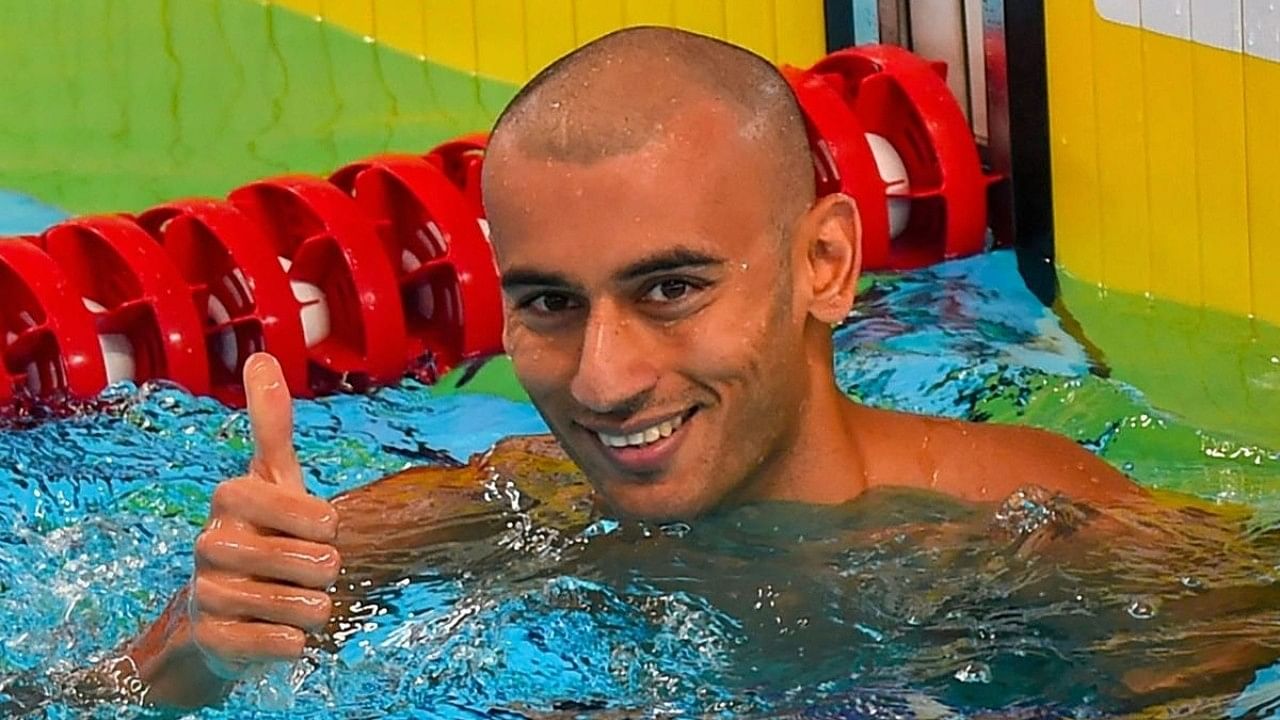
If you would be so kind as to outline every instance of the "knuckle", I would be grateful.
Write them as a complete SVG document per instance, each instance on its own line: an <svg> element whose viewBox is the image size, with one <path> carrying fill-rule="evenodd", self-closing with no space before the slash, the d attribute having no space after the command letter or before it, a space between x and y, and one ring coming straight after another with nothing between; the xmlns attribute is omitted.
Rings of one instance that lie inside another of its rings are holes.
<svg viewBox="0 0 1280 720"><path fill-rule="evenodd" d="M218 542L217 537L217 531L206 529L198 535L194 544L195 549L195 553L198 558L206 561L210 560L215 553Z"/></svg>
<svg viewBox="0 0 1280 720"><path fill-rule="evenodd" d="M303 627L313 630L319 629L325 626L329 621L332 615L332 600L326 593L317 598L314 603L309 603L303 616L304 620Z"/></svg>
<svg viewBox="0 0 1280 720"><path fill-rule="evenodd" d="M286 640L288 649L293 656L300 656L305 648L306 642L306 635L301 629L291 627L286 630Z"/></svg>
<svg viewBox="0 0 1280 720"><path fill-rule="evenodd" d="M216 591L211 580L203 577L197 576L192 584L191 595L191 607L194 612L201 615L213 614L213 608L217 601L215 596Z"/></svg>
<svg viewBox="0 0 1280 720"><path fill-rule="evenodd" d="M239 504L238 500L241 495L240 488L240 478L233 478L220 483L215 487L211 499L211 515L221 515L231 513Z"/></svg>
<svg viewBox="0 0 1280 720"><path fill-rule="evenodd" d="M340 575L342 564L342 559L336 548L330 548L330 552L321 565L321 575L319 579L326 588L336 583Z"/></svg>
<svg viewBox="0 0 1280 720"><path fill-rule="evenodd" d="M274 654L283 659L296 659L302 655L306 646L306 634L302 629L291 626L278 626L278 630L273 633L274 637L272 643Z"/></svg>
<svg viewBox="0 0 1280 720"><path fill-rule="evenodd" d="M200 621L195 624L192 631L192 637L195 643L206 652L215 656L221 657L227 655L226 636L221 625L207 621Z"/></svg>
<svg viewBox="0 0 1280 720"><path fill-rule="evenodd" d="M317 515L316 524L320 537L327 541L333 541L337 537L339 526L339 520L336 510L328 502L320 501L323 502L323 507Z"/></svg>

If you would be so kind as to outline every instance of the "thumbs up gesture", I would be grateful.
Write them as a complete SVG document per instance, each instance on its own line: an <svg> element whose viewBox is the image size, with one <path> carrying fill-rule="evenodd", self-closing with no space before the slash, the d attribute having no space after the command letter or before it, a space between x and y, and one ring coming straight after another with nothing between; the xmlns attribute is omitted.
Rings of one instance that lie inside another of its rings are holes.
<svg viewBox="0 0 1280 720"><path fill-rule="evenodd" d="M341 560L334 545L339 519L331 504L307 493L292 441L292 401L277 362L270 355L258 354L247 360L244 377L255 452L248 474L222 482L214 491L209 521L195 543L195 572L189 589L187 609L190 637L213 673L227 680L238 676L245 667L258 662L295 659L302 653L307 632L323 628L331 614L331 602L326 590L337 580Z"/></svg>

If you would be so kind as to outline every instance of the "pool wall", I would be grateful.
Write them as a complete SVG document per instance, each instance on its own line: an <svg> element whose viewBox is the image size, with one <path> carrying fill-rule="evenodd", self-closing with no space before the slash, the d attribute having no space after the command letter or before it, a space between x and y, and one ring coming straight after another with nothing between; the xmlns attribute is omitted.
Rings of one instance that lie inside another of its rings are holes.
<svg viewBox="0 0 1280 720"><path fill-rule="evenodd" d="M817 0L489 0L273 0L277 4L418 57L459 70L518 85L563 54L610 31L633 24L672 25L724 39L749 48L777 63L808 66L825 52L823 2Z"/></svg>
<svg viewBox="0 0 1280 720"><path fill-rule="evenodd" d="M807 66L825 51L824 10L834 3L770 0L468 0L0 0L0 59L6 70L0 105L11 110L0 124L0 187L10 208L38 203L51 210L6 215L5 233L37 232L61 213L136 211L175 197L221 196L248 180L288 172L326 173L358 157L388 150L421 151L456 135L487 127L522 81L566 50L614 28L637 23L673 24L716 35L752 48L776 62ZM1045 8L1057 260L1063 272L1061 300L1103 369L1145 393L1155 405L1204 426L1258 442L1280 433L1280 341L1280 286L1272 269L1280 255L1280 137L1271 129L1280 110L1280 13L1259 0L1053 0Z"/></svg>
<svg viewBox="0 0 1280 720"><path fill-rule="evenodd" d="M1108 370L1143 392L1157 406L1212 429L1228 432L1251 442L1268 442L1280 433L1273 409L1280 403L1280 157L1280 9L1264 0L1056 0L1044 4L1056 260L1061 272L1063 301Z"/></svg>
<svg viewBox="0 0 1280 720"><path fill-rule="evenodd" d="M1280 135L1275 130L1280 111L1280 9L1265 0L1056 0L1045 4L1057 257L1061 266L1077 277L1110 290L1155 297L1274 322L1280 321L1280 283L1275 282L1280 261Z"/></svg>

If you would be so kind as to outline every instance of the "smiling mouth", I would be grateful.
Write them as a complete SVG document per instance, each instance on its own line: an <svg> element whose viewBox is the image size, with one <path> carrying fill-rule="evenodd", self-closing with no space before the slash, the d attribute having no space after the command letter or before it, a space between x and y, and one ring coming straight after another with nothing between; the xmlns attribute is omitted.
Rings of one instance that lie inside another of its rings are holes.
<svg viewBox="0 0 1280 720"><path fill-rule="evenodd" d="M647 475L660 471L669 464L684 432L684 427L697 412L696 406L679 415L631 432L614 434L601 431L590 431L616 468L628 474Z"/></svg>
<svg viewBox="0 0 1280 720"><path fill-rule="evenodd" d="M673 433L681 427L690 413L686 413L632 433L616 435L600 432L595 433L600 442L607 447L616 448L639 447L645 447L653 444L664 438L670 437Z"/></svg>

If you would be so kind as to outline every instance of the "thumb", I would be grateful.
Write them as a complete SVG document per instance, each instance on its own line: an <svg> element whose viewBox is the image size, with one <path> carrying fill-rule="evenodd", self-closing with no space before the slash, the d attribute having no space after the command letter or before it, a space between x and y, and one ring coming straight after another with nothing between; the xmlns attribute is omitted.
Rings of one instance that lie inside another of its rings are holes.
<svg viewBox="0 0 1280 720"><path fill-rule="evenodd" d="M293 429L292 400L278 363L274 357L265 353L256 353L246 361L243 372L248 412L255 450L250 472L263 479L289 489L305 493L301 469L297 461L292 435Z"/></svg>

